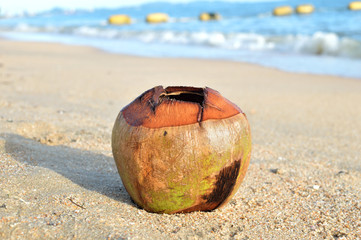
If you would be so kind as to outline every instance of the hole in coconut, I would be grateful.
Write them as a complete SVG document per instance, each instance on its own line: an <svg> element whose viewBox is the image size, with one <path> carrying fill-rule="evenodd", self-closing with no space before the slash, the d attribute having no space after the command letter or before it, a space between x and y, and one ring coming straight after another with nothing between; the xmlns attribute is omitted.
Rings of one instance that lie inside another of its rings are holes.
<svg viewBox="0 0 361 240"><path fill-rule="evenodd" d="M164 98L171 99L181 101L196 103L203 107L204 101L204 92L202 88L179 87L178 87L169 87L165 89L167 93L164 93L159 97Z"/></svg>
<svg viewBox="0 0 361 240"><path fill-rule="evenodd" d="M167 94L164 96L165 98L177 100L182 101L197 103L201 105L203 105L202 104L204 100L204 96L199 94L184 92L179 92L177 93Z"/></svg>

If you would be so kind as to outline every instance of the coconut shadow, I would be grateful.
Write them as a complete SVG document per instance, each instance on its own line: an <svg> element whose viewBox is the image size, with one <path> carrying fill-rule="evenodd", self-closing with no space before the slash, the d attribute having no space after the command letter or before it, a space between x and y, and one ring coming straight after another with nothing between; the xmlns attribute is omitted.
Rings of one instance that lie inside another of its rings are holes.
<svg viewBox="0 0 361 240"><path fill-rule="evenodd" d="M86 189L97 192L108 197L121 202L136 206L131 200L122 184L114 162L113 158L102 154L94 153L90 151L76 149L66 146L61 145L55 146L51 146L39 143L37 141L14 134L1 134L0 136L5 139L5 149L6 153L11 155L11 157L19 162L34 166L46 168L60 174L74 183Z"/></svg>

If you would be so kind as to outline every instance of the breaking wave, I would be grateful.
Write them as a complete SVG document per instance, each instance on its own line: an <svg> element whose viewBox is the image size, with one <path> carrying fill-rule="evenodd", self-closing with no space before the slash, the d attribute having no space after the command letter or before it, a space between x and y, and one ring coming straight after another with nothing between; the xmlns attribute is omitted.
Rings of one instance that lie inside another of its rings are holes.
<svg viewBox="0 0 361 240"><path fill-rule="evenodd" d="M68 34L78 36L97 38L131 40L135 40L147 43L158 43L205 46L231 50L266 51L285 52L313 55L322 55L340 57L357 58L361 58L361 42L347 37L340 37L334 33L317 32L312 35L299 35L267 36L251 33L232 33L210 32L201 31L195 32L179 32L167 30L129 31L120 30L112 28L90 27L86 26L80 27L70 27L56 28L51 26L39 27L29 26L25 24L19 24L12 30L23 32L39 32Z"/></svg>

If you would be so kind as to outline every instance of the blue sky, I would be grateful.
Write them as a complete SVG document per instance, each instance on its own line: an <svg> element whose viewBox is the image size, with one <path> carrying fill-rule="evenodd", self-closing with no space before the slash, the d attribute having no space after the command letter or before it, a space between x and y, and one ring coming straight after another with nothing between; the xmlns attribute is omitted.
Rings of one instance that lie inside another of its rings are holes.
<svg viewBox="0 0 361 240"><path fill-rule="evenodd" d="M83 8L87 9L99 7L116 7L134 5L150 2L154 2L157 0L4 0L0 1L0 5L1 13L20 13L26 11L31 12L35 12L50 9L54 7L60 7L72 9L79 8ZM165 0L168 2L188 2L191 0Z"/></svg>

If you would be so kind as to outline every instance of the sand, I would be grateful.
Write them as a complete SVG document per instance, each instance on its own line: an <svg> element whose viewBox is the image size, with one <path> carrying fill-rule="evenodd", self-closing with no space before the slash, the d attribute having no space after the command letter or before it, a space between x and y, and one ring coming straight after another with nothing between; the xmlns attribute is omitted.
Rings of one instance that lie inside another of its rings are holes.
<svg viewBox="0 0 361 240"><path fill-rule="evenodd" d="M211 60L147 58L109 54L93 48L45 43L29 43L0 40L0 239L325 239L361 239L361 80L329 76L289 73L244 63ZM122 185L112 157L110 142L111 132L116 116L123 107L144 91L157 85L177 85L208 86L217 90L240 107L247 115L252 129L253 149L251 162L245 179L232 201L223 208L210 212L198 212L172 215L148 213L134 205Z"/></svg>

